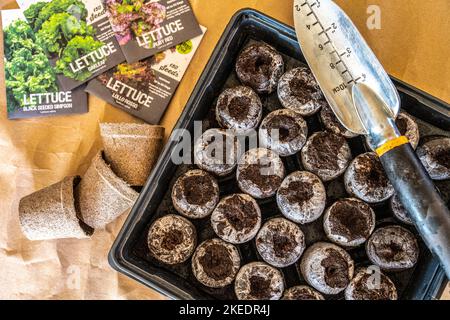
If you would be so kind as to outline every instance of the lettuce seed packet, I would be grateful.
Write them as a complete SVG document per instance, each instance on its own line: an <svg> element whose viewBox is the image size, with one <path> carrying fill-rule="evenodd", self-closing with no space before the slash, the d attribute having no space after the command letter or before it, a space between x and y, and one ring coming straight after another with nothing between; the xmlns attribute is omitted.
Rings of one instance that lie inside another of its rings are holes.
<svg viewBox="0 0 450 320"><path fill-rule="evenodd" d="M45 52L36 39L36 35L24 16L21 9L2 10L2 25L3 29L5 81L8 119L13 119L79 113L84 113L88 111L87 100L87 95L82 87L72 91L60 88L57 79L56 73Z"/></svg>
<svg viewBox="0 0 450 320"><path fill-rule="evenodd" d="M202 33L201 29L193 13L188 0L102 0L106 9L109 18L117 39L128 63L134 63L163 51L183 42L198 36Z"/></svg>
<svg viewBox="0 0 450 320"><path fill-rule="evenodd" d="M90 81L86 87L86 91L106 101L110 104L128 112L133 115L142 119L148 123L153 124L158 124L187 68L189 65L202 39L204 34L202 34L146 59L133 63L123 63ZM206 28L202 27L202 31L206 33Z"/></svg>
<svg viewBox="0 0 450 320"><path fill-rule="evenodd" d="M36 36L36 42L41 46L51 62L63 90L70 90L79 86L102 73L124 61L125 58L114 34L105 9L101 0L17 0L19 5Z"/></svg>

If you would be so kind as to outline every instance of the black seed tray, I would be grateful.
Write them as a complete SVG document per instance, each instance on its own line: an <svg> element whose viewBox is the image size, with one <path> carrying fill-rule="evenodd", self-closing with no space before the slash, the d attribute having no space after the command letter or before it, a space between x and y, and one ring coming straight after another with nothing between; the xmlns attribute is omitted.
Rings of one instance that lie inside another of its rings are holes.
<svg viewBox="0 0 450 320"><path fill-rule="evenodd" d="M235 299L233 284L221 289L211 289L200 284L192 274L190 261L174 266L164 265L149 255L146 241L149 226L155 219L170 213L176 213L171 200L171 188L177 177L195 165L176 165L171 162L170 155L174 152L177 138L172 135L123 227L110 252L109 259L112 266L117 270L172 298L179 299ZM197 120L203 121L203 128L218 127L214 114L215 100L224 88L231 87L239 83L234 72L234 63L239 52L248 44L255 41L263 41L275 47L284 57L287 70L305 63L293 29L257 11L247 9L237 12L228 25L199 80L175 128L190 130L193 136L193 122ZM445 275L422 241L419 241L421 249L418 264L412 269L397 273L387 274L396 283L400 299L433 299L438 297L443 288ZM437 135L450 136L450 132L443 130L450 128L450 109L449 105L399 81L394 79L402 100L402 108L416 118L422 136ZM322 227L322 218L312 223L300 227L305 234L307 247L316 241L327 240ZM325 184L327 191L327 206L342 197L347 197L341 177ZM377 219L377 226L401 223L394 219L387 203L373 206ZM270 218L281 215L274 198L258 200L262 212L263 222ZM208 217L200 220L192 220L197 230L199 242L215 237ZM238 246L243 264L261 259L256 250L254 240ZM294 265L282 269L286 283L286 288L305 283ZM236 184L235 174L219 179L221 196L241 191ZM264 107L264 115L281 107L275 94L261 97ZM362 136L348 140L353 156L368 151ZM369 265L363 246L349 251L357 266ZM294 155L283 159L287 173L303 169L298 157ZM313 132L323 130L317 114L306 119L310 136ZM436 183L447 202L450 197L450 181ZM342 299L342 295L326 297L332 299ZM408 228L417 234L413 227Z"/></svg>

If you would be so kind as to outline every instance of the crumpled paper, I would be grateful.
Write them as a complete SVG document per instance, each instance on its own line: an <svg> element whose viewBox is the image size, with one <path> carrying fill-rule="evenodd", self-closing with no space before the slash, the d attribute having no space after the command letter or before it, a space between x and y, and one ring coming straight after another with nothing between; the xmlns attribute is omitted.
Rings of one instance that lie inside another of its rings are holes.
<svg viewBox="0 0 450 320"><path fill-rule="evenodd" d="M158 299L164 297L128 278L117 273L108 265L107 254L127 214L107 226L106 230L97 231L91 239L79 240L29 241L22 234L18 220L18 203L21 197L56 182L69 175L82 174L100 147L99 122L138 122L140 121L92 96L89 101L90 112L83 115L9 121L6 117L6 106L3 76L0 85L0 189L0 299ZM447 0L424 1L420 0L397 1L383 0L337 0L357 25L389 73L450 103L450 91L448 85L450 66L449 18L450 4ZM248 7L255 8L292 26L292 0L191 0L191 4L200 23L209 29L172 101L161 123L166 129L166 136L170 133L227 23L237 10ZM381 30L368 30L366 26L368 5L378 5L381 10ZM1 0L0 9L18 8L13 0ZM0 60L0 69L3 74L3 59ZM3 53L3 41L1 37L0 46ZM450 298L448 287L445 298Z"/></svg>

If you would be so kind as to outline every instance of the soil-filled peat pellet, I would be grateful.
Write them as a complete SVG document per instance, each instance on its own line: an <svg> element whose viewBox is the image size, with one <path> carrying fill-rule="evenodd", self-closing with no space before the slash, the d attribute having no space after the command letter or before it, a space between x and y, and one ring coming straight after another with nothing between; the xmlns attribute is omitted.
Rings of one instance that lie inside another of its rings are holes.
<svg viewBox="0 0 450 320"><path fill-rule="evenodd" d="M239 271L236 277L235 284L235 294L239 300L278 300L282 297L285 287L283 274L277 269L263 262L251 262L251 263L244 265Z"/></svg>
<svg viewBox="0 0 450 320"><path fill-rule="evenodd" d="M332 204L325 212L323 222L324 230L328 238L335 243L347 247L354 247L363 244L369 237L372 233L375 227L375 214L372 208L364 202L355 198L348 198L344 199L341 199Z"/></svg>
<svg viewBox="0 0 450 320"><path fill-rule="evenodd" d="M288 71L279 79L277 91L279 99L284 108L287 108L299 113L303 116L309 116L317 112L324 105L322 92L311 72L308 67L298 67Z"/></svg>
<svg viewBox="0 0 450 320"><path fill-rule="evenodd" d="M216 238L214 239L206 240L198 246L194 253L192 260L192 267L193 273L197 280L206 286L216 288L224 287L232 283L240 267L240 257L238 249L233 245L225 242L225 241Z"/></svg>
<svg viewBox="0 0 450 320"><path fill-rule="evenodd" d="M283 57L273 47L262 42L259 42L251 45L243 49L239 55L236 62L236 73L241 83L250 87L258 93L261 94L271 94L277 87L278 81L284 71L284 64Z"/></svg>
<svg viewBox="0 0 450 320"><path fill-rule="evenodd" d="M221 199L219 203L212 213L211 218L211 225L216 234L222 239L228 242L236 244L247 242L255 237L261 225L261 212L258 204L252 197L246 194L232 194Z"/></svg>
<svg viewBox="0 0 450 320"><path fill-rule="evenodd" d="M75 196L78 201L80 209L80 218L87 224L92 227L101 229L114 220L131 207L132 207L138 197L138 193L134 190L124 181L115 174L104 160L101 152L99 152L92 161L90 166L84 175L83 178L75 190Z"/></svg>
<svg viewBox="0 0 450 320"><path fill-rule="evenodd" d="M300 151L304 144L305 144L308 130L306 122L301 115L289 109L279 109L272 112L264 118L258 132L260 144L263 147L273 150L281 156L287 156L292 155Z"/></svg>
<svg viewBox="0 0 450 320"><path fill-rule="evenodd" d="M322 294L317 291L314 289L308 286L302 285L298 285L300 286L295 286L285 290L284 294L283 295L282 300L325 300Z"/></svg>
<svg viewBox="0 0 450 320"><path fill-rule="evenodd" d="M164 133L164 127L146 124L126 123L101 123L100 126L101 135L103 143L105 159L115 173L130 185L135 186L140 186L144 185L152 169L158 158L163 145Z"/></svg>
<svg viewBox="0 0 450 320"><path fill-rule="evenodd" d="M309 137L305 145L301 151L301 160L305 169L317 175L323 181L331 181L344 173L352 158L351 150L346 140L343 136L328 132L322 131L315 133Z"/></svg>
<svg viewBox="0 0 450 320"><path fill-rule="evenodd" d="M295 223L283 218L274 218L269 220L263 225L256 238L256 247L263 260L273 266L282 268L294 264L301 256L305 248L305 237L302 231Z"/></svg>
<svg viewBox="0 0 450 320"><path fill-rule="evenodd" d="M322 242L317 242L308 248L304 253L299 266L301 273L309 285L310 285L322 293L331 295L340 293L347 287L353 277L354 271L354 263L351 257L345 250L338 246L330 243Z"/></svg>
<svg viewBox="0 0 450 320"><path fill-rule="evenodd" d="M184 262L191 256L195 249L197 242L197 234L194 225L187 219L178 215L170 214L158 219L150 226L147 239L148 245L151 255L160 261L166 264L172 265Z"/></svg>
<svg viewBox="0 0 450 320"><path fill-rule="evenodd" d="M216 119L222 128L233 130L236 134L245 133L254 128L258 126L262 116L262 104L259 97L250 87L242 86L238 86L226 89L219 95L216 107Z"/></svg>
<svg viewBox="0 0 450 320"><path fill-rule="evenodd" d="M315 174L305 171L296 171L286 176L277 192L276 199L278 207L284 216L293 221L302 224L310 223L319 218L323 212L326 204L326 190L321 180Z"/></svg>
<svg viewBox="0 0 450 320"><path fill-rule="evenodd" d="M350 164L345 172L344 179L345 187L348 193L368 203L380 203L390 198L395 192L394 188L387 177L381 162L376 154L372 152L368 152L357 156Z"/></svg>
<svg viewBox="0 0 450 320"><path fill-rule="evenodd" d="M207 130L195 141L194 148L194 159L195 163L198 167L215 175L220 176L225 176L231 173L236 167L239 156L241 152L241 146L239 141L236 136L227 130L213 128Z"/></svg>
<svg viewBox="0 0 450 320"><path fill-rule="evenodd" d="M429 139L428 139L419 145L416 151L417 155L430 176L434 180L445 180L450 179L450 137L434 137Z"/></svg>
<svg viewBox="0 0 450 320"><path fill-rule="evenodd" d="M419 255L419 248L417 240L413 233L403 227L396 225L392 225L376 229L366 243L366 252L368 257L372 263L387 271L399 271L411 268L417 263Z"/></svg>
<svg viewBox="0 0 450 320"><path fill-rule="evenodd" d="M179 213L189 218L198 219L208 216L215 208L219 200L219 187L216 179L211 175L205 171L201 170L190 170L179 177L176 181L173 187L171 196L174 207Z"/></svg>
<svg viewBox="0 0 450 320"><path fill-rule="evenodd" d="M61 181L31 194L21 199L19 205L19 218L22 230L27 238L31 240L45 240L65 238L85 238L91 235L94 230L81 221L77 215L74 193L74 187L79 181L79 177L66 177Z"/></svg>
<svg viewBox="0 0 450 320"><path fill-rule="evenodd" d="M270 197L274 195L281 184L285 176L285 170L284 165L278 154L271 150L264 148L255 148L249 150L240 158L237 170L236 177L239 188L244 192L255 198L261 199Z"/></svg>
<svg viewBox="0 0 450 320"><path fill-rule="evenodd" d="M371 266L373 267L366 267L359 269L354 277L345 291L345 300L397 300L397 290L394 284L389 277L382 273L380 271L377 267Z"/></svg>

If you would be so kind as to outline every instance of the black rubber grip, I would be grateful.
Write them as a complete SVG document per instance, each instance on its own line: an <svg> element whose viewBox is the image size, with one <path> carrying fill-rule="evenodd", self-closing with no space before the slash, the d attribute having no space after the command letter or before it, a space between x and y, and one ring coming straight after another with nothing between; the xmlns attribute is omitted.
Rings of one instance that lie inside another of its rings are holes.
<svg viewBox="0 0 450 320"><path fill-rule="evenodd" d="M394 187L400 200L410 215L428 248L438 257L449 279L450 279L450 212L438 193L431 179L409 144L404 144L387 152L380 158L387 175Z"/></svg>

